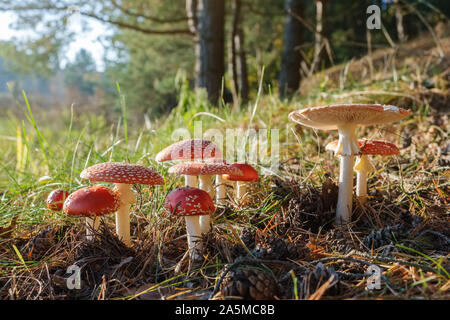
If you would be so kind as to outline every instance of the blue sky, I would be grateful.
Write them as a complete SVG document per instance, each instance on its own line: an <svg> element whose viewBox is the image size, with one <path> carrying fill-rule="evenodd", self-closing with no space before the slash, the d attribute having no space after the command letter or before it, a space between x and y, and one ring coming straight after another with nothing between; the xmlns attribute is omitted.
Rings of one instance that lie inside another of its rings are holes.
<svg viewBox="0 0 450 320"><path fill-rule="evenodd" d="M109 35L108 26L94 20L74 14L70 20L70 30L76 32L76 37L63 52L65 52L63 61L61 61L62 67L69 61L73 61L76 53L83 48L89 51L95 60L97 65L97 69L101 71L104 68L103 59L105 52L104 47L102 44L102 36ZM17 31L11 28L10 26L16 19L14 12L0 12L0 40L9 40L15 37L22 39L24 39L37 36L33 31ZM81 27L81 22L86 22L88 26L89 31L83 31Z"/></svg>

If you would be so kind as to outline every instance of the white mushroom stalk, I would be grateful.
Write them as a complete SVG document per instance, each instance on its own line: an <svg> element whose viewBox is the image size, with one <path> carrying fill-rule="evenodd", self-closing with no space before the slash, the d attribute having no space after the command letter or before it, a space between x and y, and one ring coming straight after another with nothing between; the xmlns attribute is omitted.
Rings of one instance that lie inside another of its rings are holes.
<svg viewBox="0 0 450 320"><path fill-rule="evenodd" d="M372 163L368 156L363 154L358 159L355 164L354 170L357 172L357 177L356 194L360 203L363 204L367 201L368 194L367 189L367 179L369 173L375 171L375 168Z"/></svg>
<svg viewBox="0 0 450 320"><path fill-rule="evenodd" d="M198 181L198 180L197 176L189 175L185 175L185 186L193 187L197 187Z"/></svg>
<svg viewBox="0 0 450 320"><path fill-rule="evenodd" d="M215 182L216 186L216 203L220 205L225 205L226 203L226 194L227 196L226 190L227 192L226 188L227 186L226 181L221 174L218 174L217 173Z"/></svg>
<svg viewBox="0 0 450 320"><path fill-rule="evenodd" d="M238 201L239 201L243 200L247 192L247 183L243 181L237 181L236 184L236 197Z"/></svg>
<svg viewBox="0 0 450 320"><path fill-rule="evenodd" d="M131 189L131 184L117 183L115 185L115 191L119 194L120 198L120 205L115 215L116 227L116 233L119 239L120 239L127 245L131 245L130 226L130 205L134 204L136 200L134 195Z"/></svg>
<svg viewBox="0 0 450 320"><path fill-rule="evenodd" d="M341 156L340 163L339 188L336 220L338 224L347 223L351 220L352 208L353 180L353 175L354 155L359 153L359 147L356 135L356 125L347 125L338 125L339 139L338 145L335 153Z"/></svg>
<svg viewBox="0 0 450 320"><path fill-rule="evenodd" d="M199 188L207 192L213 199L215 198L215 194L214 189L212 182L212 175L200 175L199 178ZM201 233L208 233L211 229L211 216L209 215L203 215L199 217L199 222Z"/></svg>
<svg viewBox="0 0 450 320"><path fill-rule="evenodd" d="M95 234L98 232L100 224L100 217L94 216L90 217L86 217L86 239L89 241L91 241L95 239Z"/></svg>
<svg viewBox="0 0 450 320"><path fill-rule="evenodd" d="M201 238L202 234L199 222L199 218L204 216L185 216L186 229L188 246L189 250L190 258L194 260L198 260L201 255L200 254L202 249Z"/></svg>

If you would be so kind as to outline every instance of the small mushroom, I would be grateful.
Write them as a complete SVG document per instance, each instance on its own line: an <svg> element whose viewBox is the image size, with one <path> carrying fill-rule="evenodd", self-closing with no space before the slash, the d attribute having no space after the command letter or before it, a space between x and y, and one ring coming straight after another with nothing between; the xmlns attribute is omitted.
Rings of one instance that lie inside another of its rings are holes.
<svg viewBox="0 0 450 320"><path fill-rule="evenodd" d="M156 185L160 185L164 184L164 180L159 174L148 168L140 165L123 163L107 162L94 165L82 171L81 178L87 179L91 182L108 182L115 183L115 190L120 196L120 205L116 214L116 232L118 237L127 245L131 245L130 232L130 224L129 211L130 205L135 202L135 198L131 188L132 184Z"/></svg>
<svg viewBox="0 0 450 320"><path fill-rule="evenodd" d="M230 174L224 174L223 177L225 180L232 181L236 181L236 197L239 202L242 202L247 192L247 182L254 182L260 180L257 171L251 166L247 164L239 163L234 163L230 165L230 166L240 170L242 173L242 175Z"/></svg>
<svg viewBox="0 0 450 320"><path fill-rule="evenodd" d="M95 186L85 187L74 192L68 196L64 203L63 210L65 213L71 216L86 217L86 237L88 241L93 240L95 233L98 229L100 221L99 217L103 215L115 212L119 208L120 202L119 195L114 191L104 186L97 185Z"/></svg>
<svg viewBox="0 0 450 320"><path fill-rule="evenodd" d="M220 159L216 159L214 160L210 160L206 162L185 162L177 164L169 168L169 173L181 175L194 176L199 176L200 183L199 184L199 188L207 192L213 198L215 197L214 190L212 183L212 175L221 175L227 173L233 174L237 176L243 173L238 168L234 167ZM202 234L211 231L211 220L210 215L205 215L200 217L200 226Z"/></svg>
<svg viewBox="0 0 450 320"><path fill-rule="evenodd" d="M368 194L367 193L367 181L368 173L375 171L375 168L368 156L371 155L380 155L384 156L393 155L399 154L399 149L393 144L385 141L377 140L368 140L364 139L358 141L360 149L359 156L355 164L354 169L357 173L356 194L360 203L363 204L367 201ZM338 140L328 143L325 150L335 151L336 146L337 148Z"/></svg>
<svg viewBox="0 0 450 320"><path fill-rule="evenodd" d="M201 249L201 233L199 221L199 216L212 215L215 210L214 202L210 196L206 191L197 188L187 187L182 187L173 190L166 198L164 205L165 210L175 216L185 216L188 245L190 252L190 256L195 260L199 258L199 252Z"/></svg>
<svg viewBox="0 0 450 320"><path fill-rule="evenodd" d="M61 189L56 189L51 192L48 196L46 200L47 207L51 210L56 211L60 211L63 209L63 205L65 200L68 196L70 194L66 191Z"/></svg>
<svg viewBox="0 0 450 320"><path fill-rule="evenodd" d="M222 153L220 149L212 142L208 140L198 139L187 139L175 143L169 146L162 150L156 155L155 160L158 162L180 160L189 160L189 161L218 158L222 158ZM198 182L197 177L192 175L185 175L185 186L196 187Z"/></svg>
<svg viewBox="0 0 450 320"><path fill-rule="evenodd" d="M353 171L354 155L359 153L359 148L356 136L356 127L362 125L372 125L398 121L409 116L411 112L394 106L374 104L345 104L341 105L331 105L304 109L289 113L289 118L293 121L308 127L324 130L338 130L339 134L339 140L335 153L341 156L340 164L339 191L337 209L337 224L347 223L351 220L352 208Z"/></svg>

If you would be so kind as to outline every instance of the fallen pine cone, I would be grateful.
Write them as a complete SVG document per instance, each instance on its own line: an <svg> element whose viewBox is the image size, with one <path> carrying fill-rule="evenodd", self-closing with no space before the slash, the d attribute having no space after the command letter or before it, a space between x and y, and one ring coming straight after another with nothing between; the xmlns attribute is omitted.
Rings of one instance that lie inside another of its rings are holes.
<svg viewBox="0 0 450 320"><path fill-rule="evenodd" d="M274 296L279 294L279 289L275 280L272 275L260 269L253 267L249 267L245 269L242 268L234 271L230 271L224 279L220 287L222 295L225 297L237 297L248 300L267 300L274 299Z"/></svg>

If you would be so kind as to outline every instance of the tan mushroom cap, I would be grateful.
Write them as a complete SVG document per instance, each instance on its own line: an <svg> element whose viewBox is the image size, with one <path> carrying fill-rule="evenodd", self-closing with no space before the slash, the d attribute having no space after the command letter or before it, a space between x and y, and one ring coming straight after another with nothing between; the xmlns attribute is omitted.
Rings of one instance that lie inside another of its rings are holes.
<svg viewBox="0 0 450 320"><path fill-rule="evenodd" d="M410 111L390 105L370 104L342 104L338 105L330 105L303 109L289 113L289 118L294 121L305 126L325 130L336 130L339 126L350 125L372 125L398 121L410 115Z"/></svg>
<svg viewBox="0 0 450 320"><path fill-rule="evenodd" d="M96 181L99 182L107 182L116 183L133 184L156 185L160 185L164 184L163 178L156 172L146 167L140 165L123 163L109 162L94 165L82 171L80 175L82 179L87 179L92 182Z"/></svg>
<svg viewBox="0 0 450 320"><path fill-rule="evenodd" d="M222 158L222 153L220 149L212 142L208 140L198 139L190 139L186 140L180 141L169 146L162 150L156 155L155 160L159 162L165 161L178 160L188 160L203 159L218 158Z"/></svg>
<svg viewBox="0 0 450 320"><path fill-rule="evenodd" d="M360 139L358 142L360 149L360 154L367 155L382 155L386 156L399 154L399 149L395 144L380 140L376 140ZM338 139L327 144L326 149L327 150L335 152L338 144Z"/></svg>
<svg viewBox="0 0 450 320"><path fill-rule="evenodd" d="M183 175L191 175L195 176L206 175L229 174L237 175L238 176L242 176L243 172L238 168L226 163L222 160L215 160L217 161L199 162L186 162L177 164L169 168L169 173Z"/></svg>

